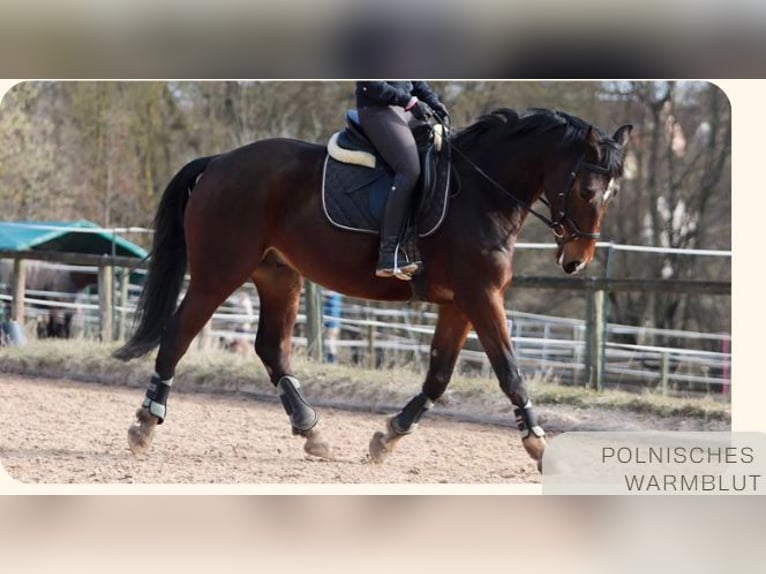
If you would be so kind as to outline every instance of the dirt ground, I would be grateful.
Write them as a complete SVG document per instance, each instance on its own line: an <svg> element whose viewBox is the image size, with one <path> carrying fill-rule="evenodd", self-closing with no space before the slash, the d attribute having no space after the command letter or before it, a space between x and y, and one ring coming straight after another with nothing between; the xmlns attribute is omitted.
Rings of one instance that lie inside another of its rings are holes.
<svg viewBox="0 0 766 574"><path fill-rule="evenodd" d="M127 429L134 421L134 414L143 397L143 390L100 383L4 374L0 374L0 463L11 477L23 483L71 484L104 483L168 484L179 483L256 484L535 484L541 477L523 448L508 404L500 400L494 409L477 409L448 400L430 412L413 435L403 438L394 453L380 466L367 462L368 442L375 431L384 430L386 415L378 411L329 408L316 401L322 435L333 446L334 461L313 458L303 452L303 438L292 436L287 417L279 403L260 400L246 394L226 394L176 389L169 398L167 421L158 427L152 447L147 453L136 457L127 448ZM598 408L583 409L567 405L540 405L537 411L550 437L565 431L730 430L727 422L694 418L664 417Z"/></svg>
<svg viewBox="0 0 766 574"><path fill-rule="evenodd" d="M244 397L178 392L170 395L167 421L157 429L153 445L147 454L135 457L127 448L126 434L143 394L142 390L71 381L4 375L0 375L0 416L4 424L0 440L0 462L9 475L22 483L134 483L153 484L176 483L229 483L250 484L287 483L313 484L342 483L382 484L431 483L539 483L540 475L523 449L517 431L506 427L459 422L428 415L414 435L403 438L395 452L381 465L366 463L367 444L375 431L384 429L385 415L320 408L322 433L332 446L337 460L325 461L303 454L303 439L291 435L289 423L281 405Z"/></svg>

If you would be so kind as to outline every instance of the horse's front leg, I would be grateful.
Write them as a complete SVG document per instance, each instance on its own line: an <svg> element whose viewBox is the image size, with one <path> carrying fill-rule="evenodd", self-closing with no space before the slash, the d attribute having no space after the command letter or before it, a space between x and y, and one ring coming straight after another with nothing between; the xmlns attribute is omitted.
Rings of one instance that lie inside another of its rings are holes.
<svg viewBox="0 0 766 574"><path fill-rule="evenodd" d="M376 432L370 442L369 449L371 460L380 464L393 449L402 437L413 432L422 416L445 391L451 378L460 351L470 329L470 325L464 314L452 305L445 305L440 308L437 324L431 346L429 367L421 393L412 398L398 414L388 419L386 432Z"/></svg>
<svg viewBox="0 0 766 574"><path fill-rule="evenodd" d="M475 293L469 297L461 298L460 305L472 323L499 381L502 391L508 396L515 407L514 411L517 425L522 435L522 443L529 455L537 462L540 470L543 453L546 447L545 433L537 421L528 392L526 383L523 379L514 355L505 315L502 291L492 289L481 293Z"/></svg>

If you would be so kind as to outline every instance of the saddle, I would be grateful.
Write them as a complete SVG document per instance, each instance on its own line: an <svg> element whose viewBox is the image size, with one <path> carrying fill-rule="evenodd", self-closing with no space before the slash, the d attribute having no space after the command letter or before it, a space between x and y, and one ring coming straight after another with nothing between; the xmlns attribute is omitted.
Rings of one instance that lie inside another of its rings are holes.
<svg viewBox="0 0 766 574"><path fill-rule="evenodd" d="M364 134L356 110L348 110L345 117L346 123L345 129L333 135L328 143L323 175L322 200L326 217L335 226L343 229L379 235L383 210L393 182L393 173ZM408 234L426 237L434 233L442 223L447 211L450 177L449 147L442 144L441 126L432 127L424 122L413 126L413 133L418 147L421 165L421 175L414 191Z"/></svg>

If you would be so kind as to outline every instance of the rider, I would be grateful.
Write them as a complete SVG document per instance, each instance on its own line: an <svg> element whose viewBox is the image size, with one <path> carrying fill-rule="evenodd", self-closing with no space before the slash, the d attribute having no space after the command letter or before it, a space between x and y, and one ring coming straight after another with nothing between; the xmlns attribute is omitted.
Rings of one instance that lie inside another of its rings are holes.
<svg viewBox="0 0 766 574"><path fill-rule="evenodd" d="M448 115L447 109L427 83L423 81L361 81L356 83L356 101L361 127L382 157L395 174L392 188L389 194L382 219L380 249L375 275L382 277L396 276L401 279L407 279L420 267L416 261L398 263L396 253L407 215L410 209L412 193L420 175L420 164L415 141L409 126L413 117L417 120L426 120L430 114L435 114L443 123Z"/></svg>

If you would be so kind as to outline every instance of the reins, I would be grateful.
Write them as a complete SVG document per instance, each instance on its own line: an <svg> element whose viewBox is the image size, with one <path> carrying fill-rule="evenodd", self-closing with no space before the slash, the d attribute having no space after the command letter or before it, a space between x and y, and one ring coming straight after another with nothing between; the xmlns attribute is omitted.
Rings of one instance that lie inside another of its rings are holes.
<svg viewBox="0 0 766 574"><path fill-rule="evenodd" d="M451 151L457 152L466 163L471 167L492 185L526 209L533 215L548 226L553 229L557 224L543 214L537 211L527 202L520 199L490 176L461 150L450 141L449 144ZM539 198L546 206L550 207L550 204L543 198Z"/></svg>
<svg viewBox="0 0 766 574"><path fill-rule="evenodd" d="M596 240L600 238L600 233L583 232L567 213L567 198L571 190L578 172L581 169L603 174L609 174L609 169L584 161L584 150L571 172L566 187L559 194L563 208L559 210L559 218L555 221L534 209L530 203L519 198L489 175L461 150L455 146L449 134L450 129L449 122L441 122L446 135L445 140L451 151L455 151L466 163L486 180L505 195L509 197L546 225L558 240L564 240L566 237L567 223L570 231L569 238L565 241L571 241L580 237ZM551 204L546 198L541 196L539 200L550 209L554 209Z"/></svg>

